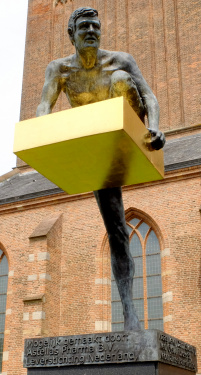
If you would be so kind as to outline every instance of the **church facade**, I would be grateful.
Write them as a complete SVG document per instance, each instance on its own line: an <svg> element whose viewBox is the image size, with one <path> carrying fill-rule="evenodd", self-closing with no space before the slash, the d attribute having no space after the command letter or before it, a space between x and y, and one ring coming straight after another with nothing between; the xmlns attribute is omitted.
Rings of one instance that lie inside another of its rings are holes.
<svg viewBox="0 0 201 375"><path fill-rule="evenodd" d="M142 73L158 99L161 113L160 130L165 132L167 142L164 149L165 171L164 180L123 187L123 197L131 250L135 263L134 293L133 299L143 329L157 328L197 347L198 363L198 374L201 374L201 222L200 214L201 130L200 91L201 84L200 5L196 0L186 2L157 0L75 0L71 1L29 0L21 112L21 120L33 118L40 100L46 66L51 61L74 52L67 34L67 21L73 10L81 6L92 6L98 10L102 26L102 37L101 48L128 52L135 58ZM19 159L16 168L0 178L0 374L5 375L18 375L27 374L22 362L24 338L115 331L122 331L123 319L120 300L111 271L109 247L105 228L92 192L74 195L68 195ZM70 108L65 96L61 95L53 111Z"/></svg>

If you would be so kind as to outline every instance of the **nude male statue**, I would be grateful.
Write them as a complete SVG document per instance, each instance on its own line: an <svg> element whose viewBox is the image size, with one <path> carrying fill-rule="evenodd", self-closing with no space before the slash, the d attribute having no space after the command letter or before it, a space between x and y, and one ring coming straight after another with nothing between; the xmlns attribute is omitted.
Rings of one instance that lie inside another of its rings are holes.
<svg viewBox="0 0 201 375"><path fill-rule="evenodd" d="M37 116L45 115L50 113L61 91L65 93L72 107L80 106L120 96L124 96L143 122L146 114L148 118L149 130L152 136L152 147L157 150L163 147L165 140L164 134L158 130L159 116L159 108L157 100L143 77L135 61L131 55L121 52L113 52L99 49L101 32L101 26L98 16L98 12L94 9L86 7L75 10L70 17L68 25L68 31L70 39L75 48L75 54L52 61L47 67L41 102L37 109ZM140 330L140 324L132 300L132 293L134 270L134 263L129 250L129 236L126 227L121 187L98 190L94 192L108 235L110 244L112 269L118 288L123 308L125 330Z"/></svg>

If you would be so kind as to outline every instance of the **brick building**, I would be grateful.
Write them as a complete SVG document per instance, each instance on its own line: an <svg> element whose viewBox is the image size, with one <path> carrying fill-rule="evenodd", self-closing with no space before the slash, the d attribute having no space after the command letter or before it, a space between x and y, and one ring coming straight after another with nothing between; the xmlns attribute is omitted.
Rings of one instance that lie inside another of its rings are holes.
<svg viewBox="0 0 201 375"><path fill-rule="evenodd" d="M144 76L158 98L161 110L160 129L165 132L167 140L165 148L165 177L163 181L123 187L123 195L126 217L131 240L131 249L136 265L134 301L142 324L145 328L159 328L197 347L198 357L198 373L201 373L201 254L200 187L201 155L201 113L200 108L201 62L200 27L201 7L199 1L129 0L77 0L70 2L59 1L57 7L52 0L29 0L28 20L21 111L21 120L35 117L36 108L39 103L47 64L52 60L73 53L66 31L67 20L72 11L78 7L88 5L98 9L102 25L102 48L129 52L134 56ZM88 333L122 329L122 314L118 296L111 273L109 251L106 232L92 192L70 196L18 159L16 169L0 178L0 356L3 364L2 375L23 375L27 371L22 368L23 342L26 337L49 336ZM69 108L66 98L61 94L54 111Z"/></svg>

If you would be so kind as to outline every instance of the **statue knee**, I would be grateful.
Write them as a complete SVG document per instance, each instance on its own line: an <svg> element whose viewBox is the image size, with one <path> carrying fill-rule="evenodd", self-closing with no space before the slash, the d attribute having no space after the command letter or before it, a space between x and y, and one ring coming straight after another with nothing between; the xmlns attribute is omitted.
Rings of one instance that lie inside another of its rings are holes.
<svg viewBox="0 0 201 375"><path fill-rule="evenodd" d="M111 81L110 96L112 98L123 96L125 97L130 105L134 110L142 121L144 122L145 110L144 106L136 85L135 83L132 79L129 73L126 72L121 70L118 70L113 73L111 77Z"/></svg>
<svg viewBox="0 0 201 375"><path fill-rule="evenodd" d="M130 89L135 87L135 85L131 78L131 77L127 72L120 70L118 70L113 73L111 77L111 89L114 93L115 90L119 94L123 93L122 94L126 91L130 90Z"/></svg>

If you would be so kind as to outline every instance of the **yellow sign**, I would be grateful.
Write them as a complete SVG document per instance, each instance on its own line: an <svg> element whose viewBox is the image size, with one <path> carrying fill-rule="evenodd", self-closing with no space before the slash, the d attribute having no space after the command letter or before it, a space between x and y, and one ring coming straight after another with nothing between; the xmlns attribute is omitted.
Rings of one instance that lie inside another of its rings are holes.
<svg viewBox="0 0 201 375"><path fill-rule="evenodd" d="M119 97L67 110L16 123L14 145L14 153L32 167L69 194L73 194L96 190L110 187L135 184L162 179L164 175L163 151L149 151L146 145L149 139L149 132L134 111L123 97Z"/></svg>

